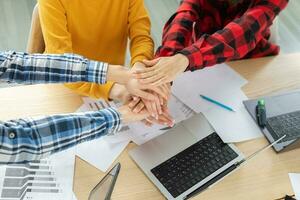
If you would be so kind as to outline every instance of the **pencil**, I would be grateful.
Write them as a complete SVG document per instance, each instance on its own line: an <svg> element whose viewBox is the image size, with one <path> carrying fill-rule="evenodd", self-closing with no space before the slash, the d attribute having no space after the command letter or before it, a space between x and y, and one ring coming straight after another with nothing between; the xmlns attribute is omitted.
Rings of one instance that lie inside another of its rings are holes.
<svg viewBox="0 0 300 200"><path fill-rule="evenodd" d="M236 111L232 108L223 104L224 103L221 103L208 97L200 94L200 97L207 101L219 106L229 111L234 112Z"/></svg>

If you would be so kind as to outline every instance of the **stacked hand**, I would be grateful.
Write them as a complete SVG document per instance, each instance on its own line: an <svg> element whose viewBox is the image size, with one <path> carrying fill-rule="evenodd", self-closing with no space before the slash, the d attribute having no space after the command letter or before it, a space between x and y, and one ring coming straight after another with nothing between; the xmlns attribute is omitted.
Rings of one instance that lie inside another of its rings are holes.
<svg viewBox="0 0 300 200"><path fill-rule="evenodd" d="M183 73L189 64L189 59L185 56L180 54L174 55L176 56L159 58L150 61L146 60L142 63L138 63L137 65L133 67L133 77L139 80L140 87L157 87L161 89L160 91L164 93L169 98L166 98L159 93L154 91L147 91L155 95L160 100L160 104L149 101L149 99L141 98L134 98L132 102L128 106L133 109L133 112L138 113L142 111L146 107L151 116L144 120L145 124L150 125L154 123L165 124L174 124L173 120L169 114L167 106L167 102L169 99L171 92L171 87L170 82L174 81L179 74ZM162 121L158 116L165 116Z"/></svg>
<svg viewBox="0 0 300 200"><path fill-rule="evenodd" d="M170 96L170 88L171 87L166 84L158 86L153 86L149 84L148 85L144 84L141 84L138 80L133 77L131 79L135 81L136 85L141 88L149 88L144 92L148 92L148 97L150 96L155 98L152 99L142 97L144 96L137 95L139 96L134 96L132 101L129 103L129 107L133 110L134 113L139 113L144 109L145 109L149 112L150 116L144 120L142 121L147 125L152 125L153 123L157 123L170 126L173 126L174 123L172 118L169 113L167 107L167 101L169 100ZM133 66L133 70L141 69L139 70L141 70L146 68L145 64L141 63L137 63Z"/></svg>
<svg viewBox="0 0 300 200"><path fill-rule="evenodd" d="M157 86L162 84L169 83L175 80L177 76L185 71L189 64L189 61L187 57L181 54L176 54L176 55L169 57L163 57L155 59L151 61L149 61L145 60L144 62L147 67L148 68L140 69L136 69L134 73L134 77L140 80L140 83L147 85Z"/></svg>
<svg viewBox="0 0 300 200"><path fill-rule="evenodd" d="M189 63L188 58L180 54L176 54L175 56L158 58L150 61L146 60L141 63L139 62L135 64L129 74L124 68L112 67L108 74L109 78L120 80L119 83L123 85L128 95L122 95L124 99L129 100L127 108L131 110L124 115L128 116L137 115L131 119L139 118L137 119L143 119L143 122L147 125L152 125L153 123L157 123L170 126L174 126L174 121L170 115L167 106L171 93L171 88L170 83L181 73L185 71ZM113 86L112 93L114 90Z"/></svg>

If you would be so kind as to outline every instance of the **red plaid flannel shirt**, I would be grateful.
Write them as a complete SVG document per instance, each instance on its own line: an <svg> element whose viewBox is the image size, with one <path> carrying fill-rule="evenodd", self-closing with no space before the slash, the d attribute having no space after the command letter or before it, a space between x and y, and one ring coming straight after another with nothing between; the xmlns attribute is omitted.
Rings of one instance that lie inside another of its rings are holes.
<svg viewBox="0 0 300 200"><path fill-rule="evenodd" d="M194 70L202 68L227 61L245 58L252 58L279 54L279 47L269 42L270 32L270 27L273 21L280 11L286 7L288 0L239 0L238 4L229 3L233 0L183 0L176 13L169 19L164 28L162 41L162 45L155 55L160 57L173 55L177 53L182 53L188 57L190 64L187 70Z"/></svg>

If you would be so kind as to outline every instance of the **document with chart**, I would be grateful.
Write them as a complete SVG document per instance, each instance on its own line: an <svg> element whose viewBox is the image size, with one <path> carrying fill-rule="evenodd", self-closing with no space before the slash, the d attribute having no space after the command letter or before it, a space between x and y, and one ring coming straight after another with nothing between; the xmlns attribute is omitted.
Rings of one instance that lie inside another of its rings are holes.
<svg viewBox="0 0 300 200"><path fill-rule="evenodd" d="M73 200L74 198L72 187L73 187L73 179L75 159L74 150L71 149L60 153L55 154L45 159L24 164L17 164L2 166L0 168L0 200Z"/></svg>

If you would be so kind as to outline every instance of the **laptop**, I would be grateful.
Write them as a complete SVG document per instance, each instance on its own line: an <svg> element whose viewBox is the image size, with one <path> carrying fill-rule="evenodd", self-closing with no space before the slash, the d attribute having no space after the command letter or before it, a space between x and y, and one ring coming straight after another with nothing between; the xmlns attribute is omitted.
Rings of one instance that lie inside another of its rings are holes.
<svg viewBox="0 0 300 200"><path fill-rule="evenodd" d="M88 200L110 200L116 182L120 169L121 166L120 163L117 163L104 177L92 190L89 195L89 196Z"/></svg>
<svg viewBox="0 0 300 200"><path fill-rule="evenodd" d="M274 143L256 152L247 158L232 144L228 144L224 143L206 119L202 114L198 114L185 121L179 123L173 128L164 134L146 143L131 150L129 154L146 175L156 186L167 199L187 199L207 189L234 171L261 152L275 144Z"/></svg>
<svg viewBox="0 0 300 200"><path fill-rule="evenodd" d="M294 91L290 92L277 95L268 96L257 99L248 100L243 102L246 108L253 119L257 123L256 114L256 108L258 100L264 99L265 103L267 120L266 121L266 127L260 127L263 133L270 143L275 141L284 135L287 135L287 137L279 143L274 145L274 150L279 153L289 151L300 147L300 91Z"/></svg>

